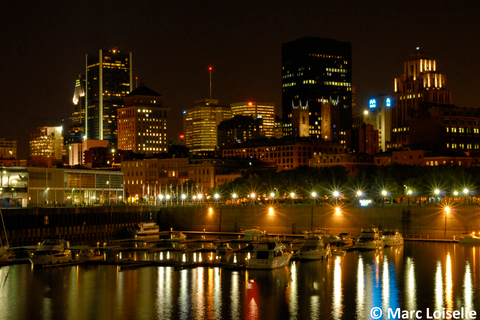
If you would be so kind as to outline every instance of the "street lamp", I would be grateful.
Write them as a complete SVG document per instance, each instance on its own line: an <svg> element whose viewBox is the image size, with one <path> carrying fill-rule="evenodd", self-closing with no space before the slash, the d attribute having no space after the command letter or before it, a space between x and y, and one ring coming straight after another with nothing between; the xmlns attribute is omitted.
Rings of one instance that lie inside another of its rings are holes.
<svg viewBox="0 0 480 320"><path fill-rule="evenodd" d="M382 205L384 205L385 197L387 197L388 193L386 190L382 190L381 194L382 196Z"/></svg>
<svg viewBox="0 0 480 320"><path fill-rule="evenodd" d="M291 192L290 195L292 202L292 206L294 203L295 193L293 192Z"/></svg>
<svg viewBox="0 0 480 320"><path fill-rule="evenodd" d="M236 202L237 197L238 197L236 193L233 193L232 196L233 201Z"/></svg>
<svg viewBox="0 0 480 320"><path fill-rule="evenodd" d="M447 206L444 208L445 214L445 223L444 236L446 239L446 234L447 218L447 214L451 213L450 212L450 208L451 207Z"/></svg>
<svg viewBox="0 0 480 320"><path fill-rule="evenodd" d="M184 202L186 198L186 196L187 195L183 194L181 196L182 201L182 205L184 205Z"/></svg>
<svg viewBox="0 0 480 320"><path fill-rule="evenodd" d="M463 189L464 199L464 203L466 204L468 193L469 195L469 190L466 188Z"/></svg>
<svg viewBox="0 0 480 320"><path fill-rule="evenodd" d="M253 204L255 204L255 200L256 194L252 192L250 195L250 196L252 199Z"/></svg>

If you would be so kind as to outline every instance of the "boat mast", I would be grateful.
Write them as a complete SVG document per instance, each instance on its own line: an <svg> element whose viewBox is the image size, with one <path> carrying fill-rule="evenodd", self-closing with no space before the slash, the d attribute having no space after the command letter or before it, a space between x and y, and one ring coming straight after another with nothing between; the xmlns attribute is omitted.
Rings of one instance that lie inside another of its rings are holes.
<svg viewBox="0 0 480 320"><path fill-rule="evenodd" d="M2 222L4 232L5 236L6 244L7 248L9 246L7 233L6 230L2 211L0 206L0 215ZM2 245L1 236L0 238L0 246Z"/></svg>

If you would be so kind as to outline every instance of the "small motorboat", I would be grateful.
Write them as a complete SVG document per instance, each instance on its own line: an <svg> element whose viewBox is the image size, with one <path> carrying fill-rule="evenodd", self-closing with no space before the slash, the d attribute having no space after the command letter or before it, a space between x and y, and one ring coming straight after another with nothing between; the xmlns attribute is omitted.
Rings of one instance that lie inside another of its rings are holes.
<svg viewBox="0 0 480 320"><path fill-rule="evenodd" d="M297 254L300 260L317 260L326 258L331 257L331 252L330 245L324 242L324 239L320 233L307 232L303 243L300 249L298 250Z"/></svg>
<svg viewBox="0 0 480 320"><path fill-rule="evenodd" d="M215 250L217 255L221 254L225 254L226 253L229 251L234 251L228 243L221 243L215 247Z"/></svg>
<svg viewBox="0 0 480 320"><path fill-rule="evenodd" d="M386 247L390 246L403 245L404 243L403 237L402 236L398 231L390 230L385 230L383 233L383 238L384 246Z"/></svg>
<svg viewBox="0 0 480 320"><path fill-rule="evenodd" d="M474 232L469 233L463 234L463 236L459 238L458 244L465 244L480 245L480 236L479 236Z"/></svg>

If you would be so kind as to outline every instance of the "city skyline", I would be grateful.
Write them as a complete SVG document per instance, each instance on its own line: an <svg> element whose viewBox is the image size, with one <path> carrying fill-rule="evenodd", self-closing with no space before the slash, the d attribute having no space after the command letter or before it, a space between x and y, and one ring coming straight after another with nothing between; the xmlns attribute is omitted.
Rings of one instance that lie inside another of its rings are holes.
<svg viewBox="0 0 480 320"><path fill-rule="evenodd" d="M352 74L358 107L366 106L368 97L384 93L392 93L394 79L402 74L403 63L418 45L439 63L441 73L447 76L446 86L452 91L452 103L462 107L476 107L475 90L480 81L476 76L480 68L475 58L479 44L471 39L480 24L473 13L478 12L479 4L473 1L464 1L454 6L442 2L412 1L385 4L381 1L355 2L321 2L307 1L300 4L284 1L224 3L216 1L206 2L164 2L157 4L148 2L112 1L105 3L90 1L68 4L55 1L46 4L34 3L26 5L22 2L8 4L3 19L2 45L3 70L0 85L0 98L2 102L2 116L0 137L18 140L18 157L27 157L29 135L39 126L60 125L61 119L71 117L75 79L84 71L85 55L103 49L119 48L123 52L132 52L135 57L133 64L133 75L145 80L147 86L164 96L164 106L170 107L172 118L181 121L182 111L193 106L195 101L209 97L209 66L213 66L212 76L213 98L219 99L221 105L250 100L275 102L277 115L281 109L281 44L307 36L333 39L352 43ZM169 136L175 138L182 130L181 126L169 128Z"/></svg>

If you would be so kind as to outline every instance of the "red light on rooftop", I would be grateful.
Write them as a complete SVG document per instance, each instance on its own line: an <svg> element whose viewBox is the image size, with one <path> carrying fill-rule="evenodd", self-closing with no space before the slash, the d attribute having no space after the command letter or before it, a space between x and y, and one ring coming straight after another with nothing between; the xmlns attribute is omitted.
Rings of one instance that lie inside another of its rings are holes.
<svg viewBox="0 0 480 320"><path fill-rule="evenodd" d="M248 106L252 106L254 104L252 102L248 102Z"/></svg>
<svg viewBox="0 0 480 320"><path fill-rule="evenodd" d="M186 136L182 134L178 137L181 139L184 139L185 137Z"/></svg>
<svg viewBox="0 0 480 320"><path fill-rule="evenodd" d="M213 68L211 66L207 69L210 71L212 71Z"/></svg>

